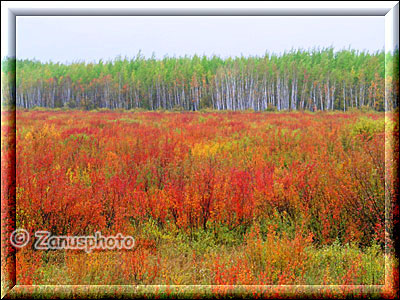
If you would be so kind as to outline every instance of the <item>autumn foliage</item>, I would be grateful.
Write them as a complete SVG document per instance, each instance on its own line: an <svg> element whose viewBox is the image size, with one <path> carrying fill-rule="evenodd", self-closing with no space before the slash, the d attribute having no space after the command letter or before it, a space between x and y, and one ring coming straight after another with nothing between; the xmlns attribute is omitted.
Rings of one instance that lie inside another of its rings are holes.
<svg viewBox="0 0 400 300"><path fill-rule="evenodd" d="M36 251L29 247L17 251L17 280L21 285L42 282L57 284L170 284L264 285L307 284L380 284L384 282L383 250L386 238L390 237L390 229L385 221L385 196L394 199L396 192L393 183L394 158L384 152L393 152L392 132L398 133L398 124L393 114L373 113L262 113L240 112L209 113L111 112L16 111L16 227L26 229L32 234L38 230L47 230L56 235L90 235L100 230L104 235L120 232L135 237L137 246L133 251L95 251L89 254L77 251ZM59 265L59 269L50 269L51 264Z"/></svg>

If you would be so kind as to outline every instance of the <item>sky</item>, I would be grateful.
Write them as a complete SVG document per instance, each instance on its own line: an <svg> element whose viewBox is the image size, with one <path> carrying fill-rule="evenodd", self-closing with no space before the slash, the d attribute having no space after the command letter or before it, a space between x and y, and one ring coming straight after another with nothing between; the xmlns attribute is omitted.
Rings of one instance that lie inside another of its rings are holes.
<svg viewBox="0 0 400 300"><path fill-rule="evenodd" d="M147 58L154 54L157 59L166 56L204 55L208 56L217 55L223 58L239 56L263 56L266 52L278 54L295 49L304 49L321 48L333 46L335 50L348 49L365 50L371 52L383 50L385 43L385 22L384 17L273 17L250 16L246 17L188 17L181 16L133 17L69 17L65 16L51 17L26 17L18 16L16 32L16 54L18 59L35 59L44 62L49 61L67 63L80 61L91 62L114 59L118 56L132 58L140 51Z"/></svg>

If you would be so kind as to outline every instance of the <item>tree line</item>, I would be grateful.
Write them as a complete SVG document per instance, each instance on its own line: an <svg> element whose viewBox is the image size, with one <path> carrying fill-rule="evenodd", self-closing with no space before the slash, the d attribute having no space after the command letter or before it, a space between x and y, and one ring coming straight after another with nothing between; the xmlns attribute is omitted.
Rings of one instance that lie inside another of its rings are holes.
<svg viewBox="0 0 400 300"><path fill-rule="evenodd" d="M385 54L384 50L373 53L348 49L335 52L333 48L307 50L292 50L279 55L267 53L263 56L226 58L201 56L196 55L183 57L145 58L140 52L131 59L118 57L113 60L106 61L100 60L94 63L77 62L69 64L48 62L44 63L36 60L17 60L5 59L2 70L6 82L3 86L3 99L22 108L44 107L55 108L65 107L87 109L105 108L112 109L135 109L139 108L151 110L163 109L196 110L208 108L219 110L241 110L252 109L256 111L273 110L347 110L351 108L371 108L379 111L396 109L398 105L398 51ZM13 67L16 71L16 87L11 83L13 79Z"/></svg>

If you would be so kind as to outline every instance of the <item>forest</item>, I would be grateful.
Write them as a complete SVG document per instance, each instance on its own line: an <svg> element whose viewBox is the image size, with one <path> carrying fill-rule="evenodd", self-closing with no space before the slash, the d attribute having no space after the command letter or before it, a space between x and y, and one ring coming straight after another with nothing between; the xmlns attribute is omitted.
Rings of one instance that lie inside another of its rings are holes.
<svg viewBox="0 0 400 300"><path fill-rule="evenodd" d="M350 109L365 108L381 111L397 109L399 96L398 83L398 49L393 53L386 53L382 50L372 53L348 49L335 52L333 48L306 50L292 50L279 55L267 53L263 56L226 58L201 56L169 57L158 59L154 56L146 59L140 52L132 58L120 57L110 61L64 63L42 62L34 60L4 60L2 72L4 76L3 95L12 105L14 100L17 107L28 109L36 107L57 108L75 108L89 110L102 108L113 109L176 110L198 111L202 109L227 110L281 111L286 110L337 110L346 111Z"/></svg>
<svg viewBox="0 0 400 300"><path fill-rule="evenodd" d="M140 295L138 287L158 287L144 296L171 298L182 295L182 286L202 287L187 297L192 298L233 295L233 287L256 298L278 298L306 294L311 298L330 297L396 298L398 291L398 257L394 253L394 246L398 240L395 225L399 211L395 200L399 195L398 168L399 104L398 49L394 53L374 52L326 49L292 50L279 55L228 58L200 56L145 58L140 52L132 58L118 58L108 61L60 63L7 59L2 61L2 110L1 114L2 230L7 233L13 228L24 229L31 238L23 248L6 243L2 251L2 263L11 275L3 280L10 286L33 286L28 292L39 298L41 286L52 287L73 286L72 294L64 294L63 298L86 298L76 294L76 286L116 286L114 295L124 295L121 287L134 285L136 295ZM104 236L115 236L120 233L135 238L134 249L96 249L89 253L75 248L35 249L36 233L44 230L55 236L92 236L99 232ZM24 297L15 292L10 298Z"/></svg>

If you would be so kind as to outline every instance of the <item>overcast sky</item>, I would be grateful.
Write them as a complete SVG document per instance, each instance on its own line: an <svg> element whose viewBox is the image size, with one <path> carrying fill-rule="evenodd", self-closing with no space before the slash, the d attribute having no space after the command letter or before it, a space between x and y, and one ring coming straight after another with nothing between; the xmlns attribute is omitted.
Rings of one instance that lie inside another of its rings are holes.
<svg viewBox="0 0 400 300"><path fill-rule="evenodd" d="M234 17L93 17L17 17L17 43L16 52L18 59L33 58L42 61L64 62L83 61L93 61L113 59L119 55L130 58L136 55L140 49L144 57L150 57L154 53L157 58L168 56L200 55L239 56L263 56L266 51L278 54L293 48L309 49L315 47L327 47L332 46L337 50L350 47L354 49L372 52L384 49L385 36L384 31L385 26L384 17Z"/></svg>

